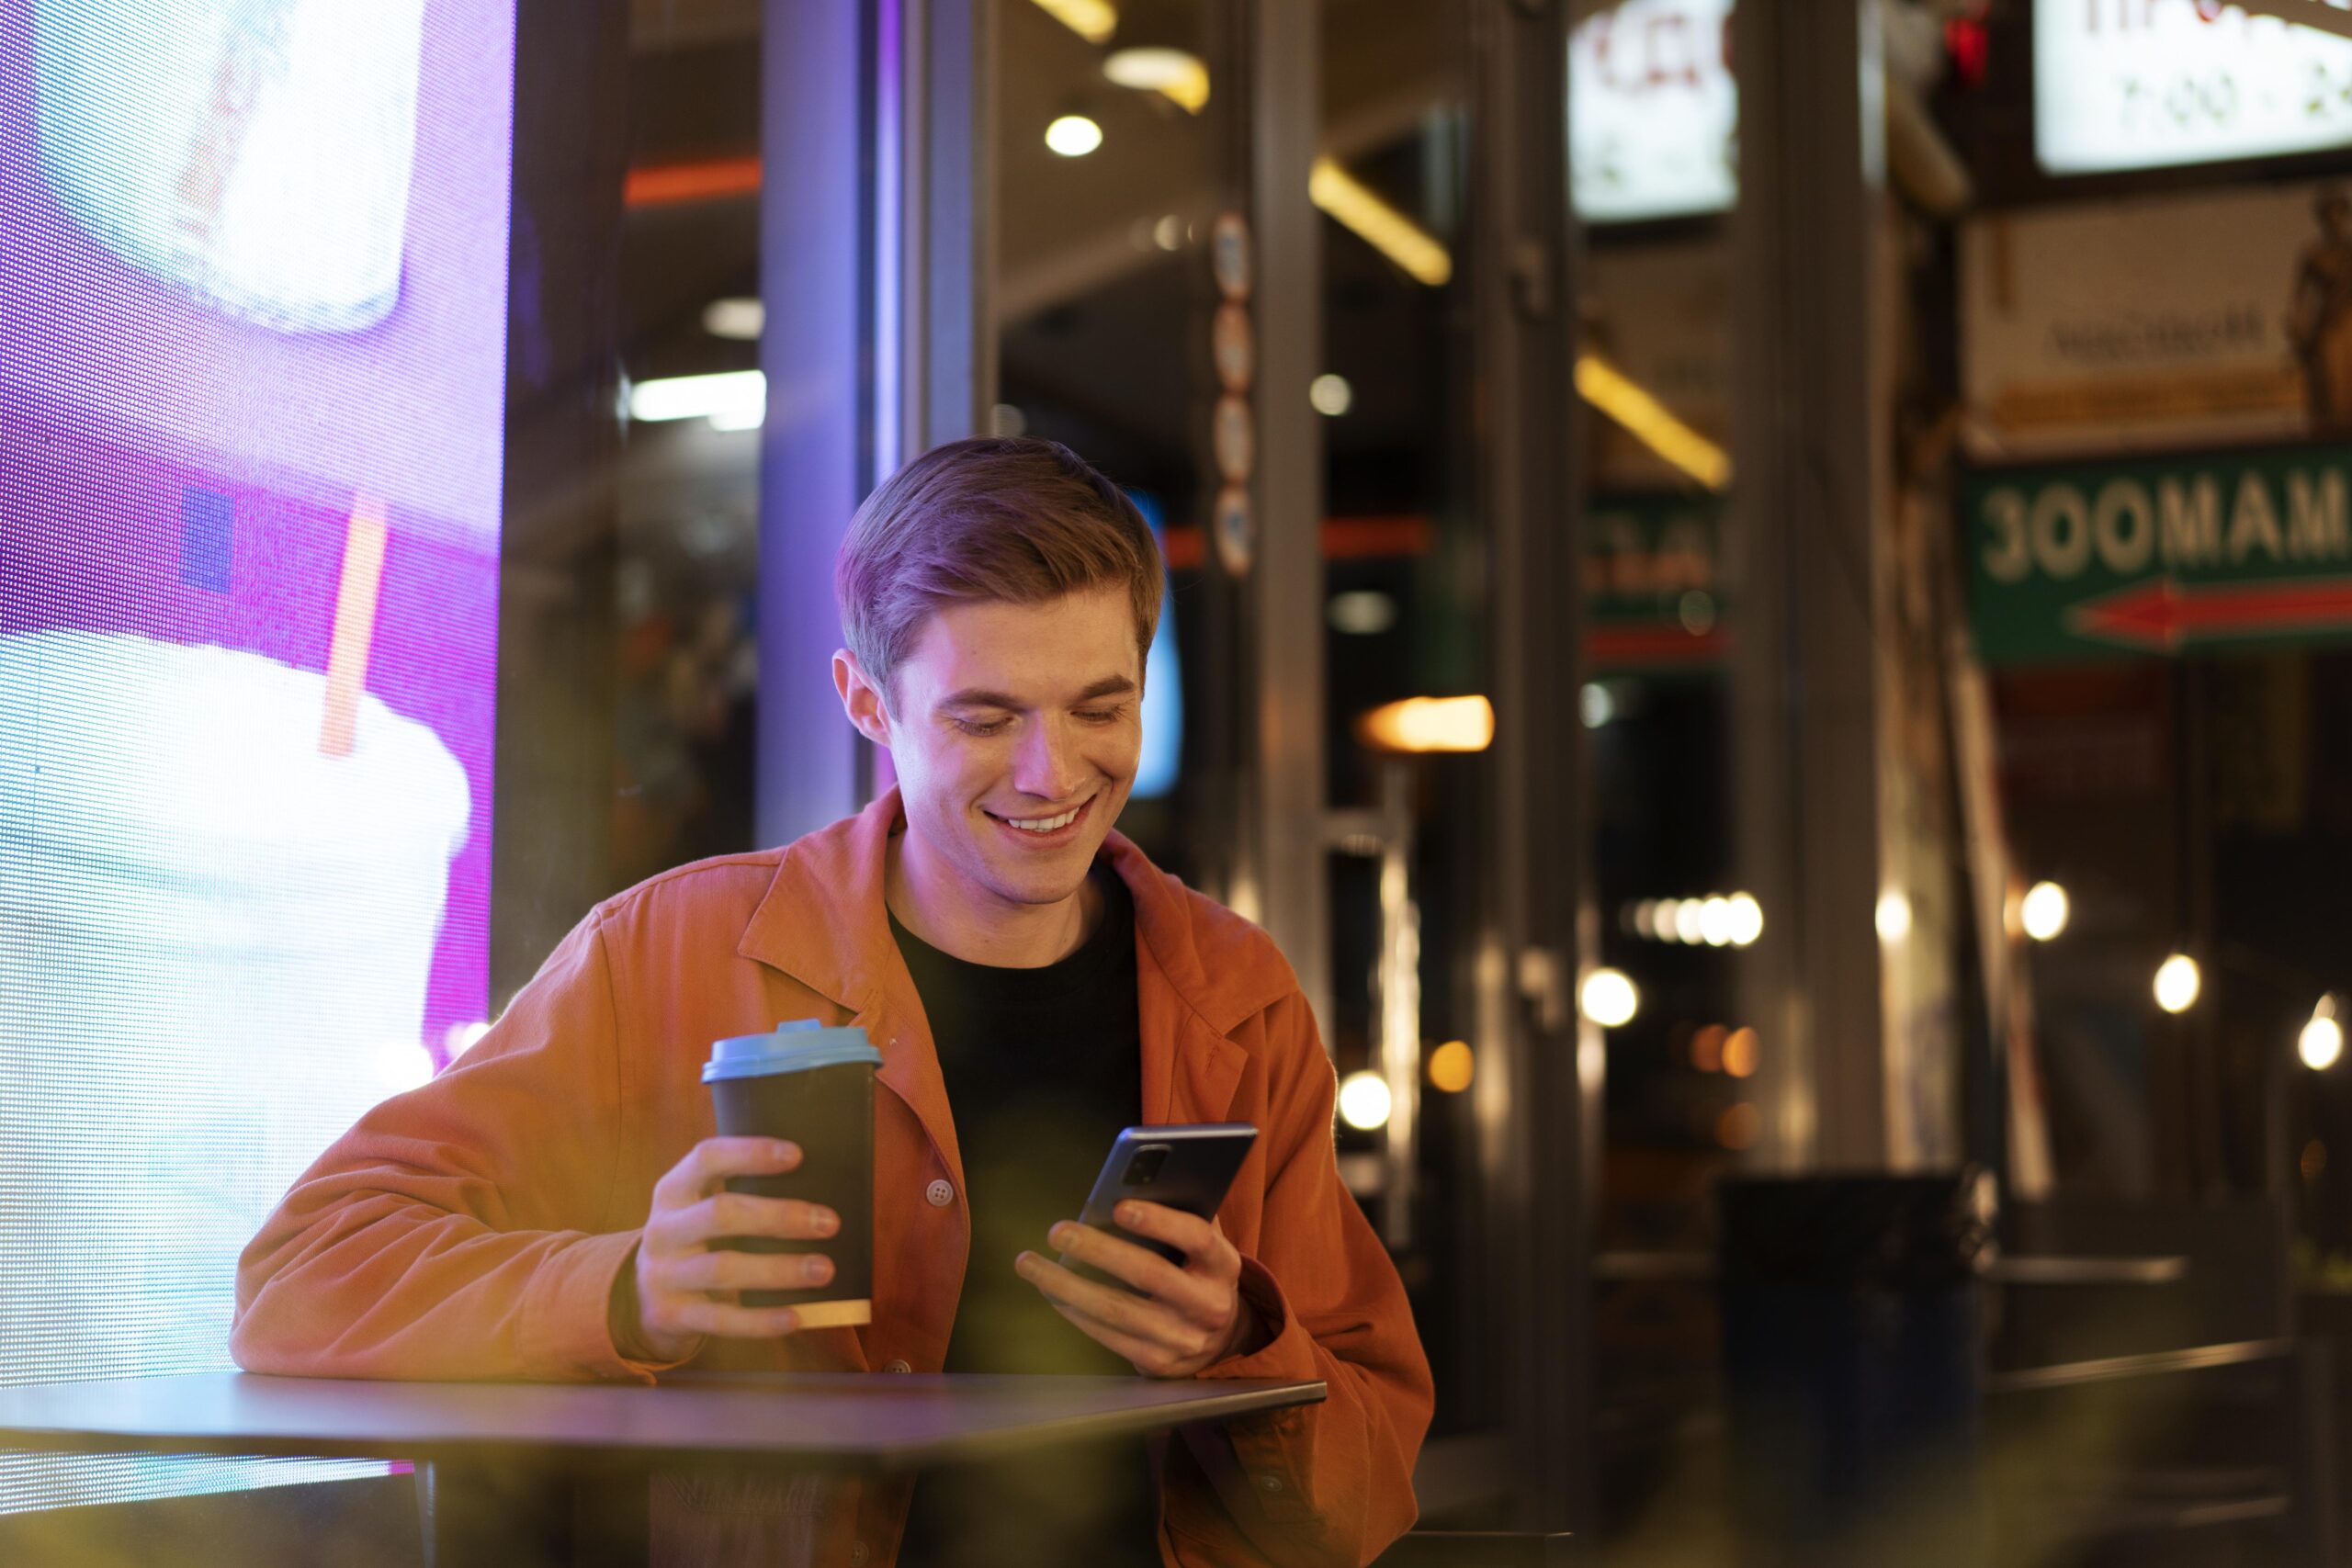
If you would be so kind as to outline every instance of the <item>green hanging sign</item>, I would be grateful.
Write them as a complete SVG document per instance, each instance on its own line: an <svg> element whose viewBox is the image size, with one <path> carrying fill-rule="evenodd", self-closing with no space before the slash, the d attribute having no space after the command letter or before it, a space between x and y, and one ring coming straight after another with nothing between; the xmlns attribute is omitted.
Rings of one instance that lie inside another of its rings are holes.
<svg viewBox="0 0 2352 1568"><path fill-rule="evenodd" d="M1979 655L1991 663L2047 662L2352 639L2352 447L2304 448L2109 462L2041 465L1972 471L1961 485L1973 625Z"/></svg>
<svg viewBox="0 0 2352 1568"><path fill-rule="evenodd" d="M1726 607L1722 538L1723 498L1717 494L1656 493L1597 497L1587 509L1585 559L1588 666L1596 672L1704 669L1718 662L1725 646L1722 619Z"/></svg>

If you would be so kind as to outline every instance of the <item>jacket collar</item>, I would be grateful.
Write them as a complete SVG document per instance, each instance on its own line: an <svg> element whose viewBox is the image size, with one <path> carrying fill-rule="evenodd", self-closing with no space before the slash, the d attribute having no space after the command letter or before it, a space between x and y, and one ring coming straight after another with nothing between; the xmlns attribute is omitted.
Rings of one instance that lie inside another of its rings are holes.
<svg viewBox="0 0 2352 1568"><path fill-rule="evenodd" d="M912 1107L961 1175L944 1088L921 1003L889 927L885 894L888 845L905 819L899 792L894 788L856 815L798 840L785 850L775 876L738 944L739 954L775 968L855 1015L885 1055L880 1079ZM1107 837L1103 854L1132 893L1136 916L1145 1120L1154 1122L1218 1119L1228 1106L1247 1055L1226 1036L1278 998L1292 986L1287 966L1277 963L1210 964L1204 959L1193 897L1115 831Z"/></svg>

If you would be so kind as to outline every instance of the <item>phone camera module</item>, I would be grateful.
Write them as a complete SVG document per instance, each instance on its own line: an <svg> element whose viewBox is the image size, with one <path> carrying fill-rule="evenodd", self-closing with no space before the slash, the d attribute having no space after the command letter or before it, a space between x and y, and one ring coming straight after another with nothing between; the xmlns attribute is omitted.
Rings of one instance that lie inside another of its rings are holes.
<svg viewBox="0 0 2352 1568"><path fill-rule="evenodd" d="M1170 1151L1166 1145L1152 1145L1138 1148L1127 1168L1125 1182L1131 1187L1146 1186L1154 1183Z"/></svg>

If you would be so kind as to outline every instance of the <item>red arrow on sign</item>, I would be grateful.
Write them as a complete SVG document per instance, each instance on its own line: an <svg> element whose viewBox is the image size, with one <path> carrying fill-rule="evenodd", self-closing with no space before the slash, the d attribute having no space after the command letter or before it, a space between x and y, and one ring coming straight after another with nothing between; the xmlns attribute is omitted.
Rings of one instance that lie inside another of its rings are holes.
<svg viewBox="0 0 2352 1568"><path fill-rule="evenodd" d="M2173 651L2188 641L2264 636L2301 630L2352 629L2352 578L2276 580L2184 588L2168 577L2151 580L2068 609L2068 628L2076 635L2152 650Z"/></svg>

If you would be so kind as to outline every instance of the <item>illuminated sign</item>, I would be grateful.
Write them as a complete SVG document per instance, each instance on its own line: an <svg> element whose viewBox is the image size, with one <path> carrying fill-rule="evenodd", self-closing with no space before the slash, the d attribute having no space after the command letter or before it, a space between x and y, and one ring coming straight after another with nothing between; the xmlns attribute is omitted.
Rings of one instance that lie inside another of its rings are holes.
<svg viewBox="0 0 2352 1568"><path fill-rule="evenodd" d="M0 1384L226 1370L236 1255L295 1176L379 1100L427 1080L486 1018L514 6L506 0L32 0L0 9ZM0 1512L266 1484L322 1472L229 1459L0 1456Z"/></svg>
<svg viewBox="0 0 2352 1568"><path fill-rule="evenodd" d="M2058 175L2151 168L2337 148L2352 143L2352 40L2211 0L2045 0L2034 6L2036 155L2042 168ZM2352 9L2352 0L2324 0L2335 9Z"/></svg>
<svg viewBox="0 0 2352 1568"><path fill-rule="evenodd" d="M2171 449L2352 435L2352 310L2330 280L2352 275L2352 210L2328 185L2251 186L2075 204L2048 204L1979 216L1962 227L1960 295L1963 384L1971 412L1965 439L1984 459L2109 455L2122 448Z"/></svg>
<svg viewBox="0 0 2352 1568"><path fill-rule="evenodd" d="M1730 206L1736 194L1736 95L1728 59L1732 0L1628 0L1612 6L1581 0L1570 43L1568 103L1574 202L1579 216L1595 223L1720 212Z"/></svg>
<svg viewBox="0 0 2352 1568"><path fill-rule="evenodd" d="M1994 663L2063 661L2132 654L2167 655L2214 648L2341 642L2352 635L2352 449L2307 446L2285 449L1977 471L1963 485L1974 633L1980 656Z"/></svg>

